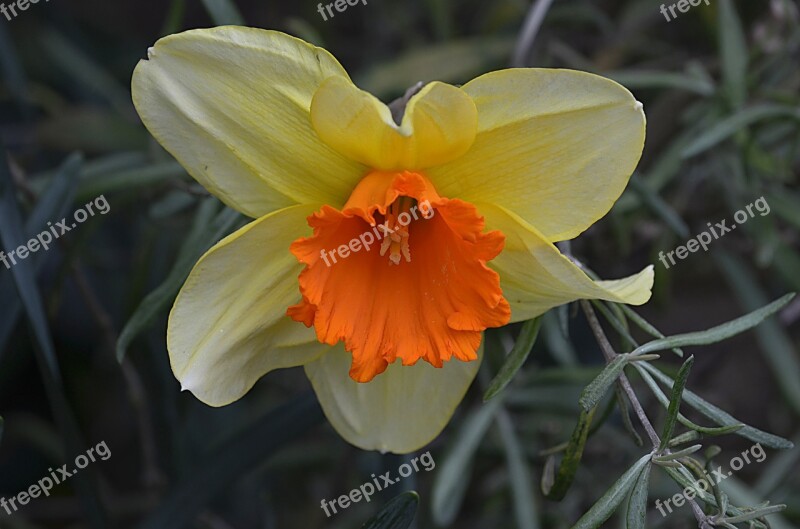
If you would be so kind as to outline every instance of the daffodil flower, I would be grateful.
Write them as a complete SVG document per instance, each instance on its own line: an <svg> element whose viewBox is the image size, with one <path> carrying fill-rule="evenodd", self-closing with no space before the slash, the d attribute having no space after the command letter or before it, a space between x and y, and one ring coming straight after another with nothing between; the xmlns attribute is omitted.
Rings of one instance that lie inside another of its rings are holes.
<svg viewBox="0 0 800 529"><path fill-rule="evenodd" d="M343 438L360 448L406 453L425 445L441 432L478 372L483 330L533 318L553 307L579 299L600 299L639 305L649 300L653 277L652 267L619 281L593 281L554 246L554 242L574 238L607 213L622 192L641 155L645 133L643 107L622 86L599 76L568 70L512 69L487 73L459 87L439 82L426 83L398 112L355 86L344 69L329 52L279 32L237 27L190 31L160 39L133 75L133 100L146 127L198 182L228 206L255 220L212 247L197 263L176 300L169 319L167 339L172 370L182 386L208 405L224 406L242 397L264 373L302 365L330 422ZM365 233L372 233L377 242L367 249Z"/></svg>

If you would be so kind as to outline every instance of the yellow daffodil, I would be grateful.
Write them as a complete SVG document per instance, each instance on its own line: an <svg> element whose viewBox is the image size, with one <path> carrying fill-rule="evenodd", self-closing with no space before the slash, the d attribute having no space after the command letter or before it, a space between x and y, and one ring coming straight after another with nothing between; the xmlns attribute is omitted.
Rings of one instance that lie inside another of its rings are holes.
<svg viewBox="0 0 800 529"><path fill-rule="evenodd" d="M458 87L434 81L419 89L398 112L355 86L337 60L325 50L279 32L237 27L224 27L169 36L157 42L133 74L133 99L148 130L201 184L225 204L256 220L209 249L192 270L171 311L167 339L172 369L183 387L211 406L222 406L241 398L267 371L303 365L329 421L346 440L362 448L405 453L429 443L444 427L478 371L482 330L538 316L553 307L587 297L639 305L649 300L653 277L652 266L624 280L594 282L559 251L553 243L575 237L607 213L623 190L640 157L646 133L642 107L625 88L603 77L567 70L513 69L489 73Z"/></svg>

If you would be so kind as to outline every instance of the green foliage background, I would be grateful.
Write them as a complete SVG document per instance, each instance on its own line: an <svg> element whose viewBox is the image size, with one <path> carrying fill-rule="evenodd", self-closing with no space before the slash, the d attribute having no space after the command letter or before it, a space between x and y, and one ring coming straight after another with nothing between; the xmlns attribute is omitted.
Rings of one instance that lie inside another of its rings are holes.
<svg viewBox="0 0 800 529"><path fill-rule="evenodd" d="M134 65L160 36L190 28L232 23L282 30L328 48L362 86L388 102L417 81L442 80L460 84L485 71L508 67L531 5L521 0L370 0L323 22L314 2L200 0L140 1L57 0L35 4L10 22L0 16L0 134L7 161L2 160L0 232L2 250L103 194L112 208L69 234L59 246L11 272L0 265L0 496L12 497L88 447L105 440L113 454L10 517L0 510L0 526L13 528L356 528L403 489L420 492L414 527L501 528L570 528L646 450L636 446L611 395L597 408L612 410L589 436L573 483L560 502L543 498L539 483L548 466L546 451L567 441L581 420L580 393L602 371L603 357L578 307L563 307L544 316L532 354L518 346L524 365L500 396L484 405L482 395L520 331L516 326L487 333L487 358L479 379L443 435L428 447L438 466L408 478L368 503L360 503L327 520L319 505L387 470L395 470L405 458L360 451L344 443L325 422L301 369L271 373L244 400L223 409L210 409L180 389L169 369L164 337L166 312L193 263L208 247L246 221L207 196L145 132L130 102L129 81ZM628 189L608 216L570 245L571 254L603 277L623 277L653 262L657 268L654 299L639 312L667 335L709 328L751 311L788 292L800 290L800 17L796 0L710 1L668 23L651 0L556 0L523 60L527 66L576 68L610 76L630 88L645 105L649 130L644 158ZM796 299L752 332L697 350L687 388L748 424L796 442L800 439L800 306ZM788 508L770 519L773 528L800 527L800 457L797 450L771 451L763 464L749 465L725 482L732 503L754 505L767 498ZM763 196L772 210L667 270L657 257ZM679 491L664 472L652 472L645 514L648 528L697 527L687 506L662 519L652 504ZM603 323L619 352L648 339L612 305L595 306L618 324ZM668 416L635 370L627 370L650 418L660 428ZM413 495L401 497L375 527L401 527L418 500ZM753 441L733 435L716 438L723 462L749 448ZM665 352L659 367L674 376L681 363ZM624 526L625 508L605 526ZM702 424L703 416L682 406L687 417ZM535 329L523 327L520 342Z"/></svg>

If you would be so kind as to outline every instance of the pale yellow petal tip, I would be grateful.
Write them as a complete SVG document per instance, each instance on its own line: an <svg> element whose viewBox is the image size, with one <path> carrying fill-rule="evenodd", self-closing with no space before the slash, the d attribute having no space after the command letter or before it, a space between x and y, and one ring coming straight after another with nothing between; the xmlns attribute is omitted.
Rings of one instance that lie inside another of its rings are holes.
<svg viewBox="0 0 800 529"><path fill-rule="evenodd" d="M639 111L643 111L643 106L644 108L643 102L642 104L639 100L635 101L635 109Z"/></svg>

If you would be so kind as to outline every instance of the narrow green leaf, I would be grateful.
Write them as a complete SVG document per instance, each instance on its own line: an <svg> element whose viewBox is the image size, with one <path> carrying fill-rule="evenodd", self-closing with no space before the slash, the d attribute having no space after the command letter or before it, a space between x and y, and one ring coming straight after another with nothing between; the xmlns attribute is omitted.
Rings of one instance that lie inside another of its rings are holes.
<svg viewBox="0 0 800 529"><path fill-rule="evenodd" d="M737 431L745 425L742 424L736 424L728 426L716 427L709 427L701 426L689 420L683 414L678 413L677 418L678 422L690 429L704 435L713 436L723 435ZM637 367L639 373L645 382L659 401L665 408L669 407L669 399L661 389L650 374L646 371Z"/></svg>
<svg viewBox="0 0 800 529"><path fill-rule="evenodd" d="M33 347L43 383L52 412L56 419L64 442L65 454L77 454L85 451L78 425L71 407L64 393L64 386L54 345L50 332L45 309L36 280L34 267L31 261L21 261L11 268L11 273L26 315L30 324L37 347ZM17 248L27 242L16 198L15 189L10 172L5 150L0 147L0 242L2 247ZM87 514L89 527L99 528L106 527L105 515L98 497L97 491L92 482L92 473L79 473L76 477L76 489Z"/></svg>
<svg viewBox="0 0 800 529"><path fill-rule="evenodd" d="M769 104L764 104L746 108L728 117L717 122L707 130L694 139L682 153L682 158L690 158L708 150L734 135L741 130L763 120L770 120L783 117L792 118L796 120L800 119L800 112L796 108Z"/></svg>
<svg viewBox="0 0 800 529"><path fill-rule="evenodd" d="M478 448L504 399L495 399L483 405L464 422L457 435L453 437L454 442L434 481L432 491L432 511L434 522L440 526L448 526L452 524L463 501L472 467L472 460Z"/></svg>
<svg viewBox="0 0 800 529"><path fill-rule="evenodd" d="M493 398L503 390L515 376L526 360L530 353L537 339L542 322L541 317L525 322L515 343L498 373L492 380L483 397L484 402Z"/></svg>
<svg viewBox="0 0 800 529"><path fill-rule="evenodd" d="M578 366L579 364L575 350L568 338L564 335L559 326L558 315L557 310L551 310L541 316L542 322L542 327L541 331L543 335L544 341L550 354L559 365L566 366Z"/></svg>
<svg viewBox="0 0 800 529"><path fill-rule="evenodd" d="M688 456L696 452L702 448L703 445L697 444L692 446L691 446L684 449L667 454L654 457L654 462L658 462L669 461L680 459Z"/></svg>
<svg viewBox="0 0 800 529"><path fill-rule="evenodd" d="M650 464L651 454L647 454L641 458L621 477L612 486L573 526L572 529L597 529L610 517L619 506L628 493L633 489L644 467Z"/></svg>
<svg viewBox="0 0 800 529"><path fill-rule="evenodd" d="M664 450L672 437L675 425L678 415L683 392L686 386L688 376L694 361L694 357L690 356L683 364L678 373L673 387L666 420L664 426L661 438L661 444L658 450Z"/></svg>
<svg viewBox="0 0 800 529"><path fill-rule="evenodd" d="M671 348L695 345L705 345L717 343L753 328L788 304L796 295L792 293L786 295L771 303L742 317L736 319L706 330L672 336L667 338L655 340L644 344L632 352L631 356L638 355Z"/></svg>
<svg viewBox="0 0 800 529"><path fill-rule="evenodd" d="M713 95L715 88L713 82L703 77L682 73L655 71L647 71L641 70L637 71L629 70L630 71L610 72L605 75L631 90L638 89L672 89L692 92L704 96Z"/></svg>
<svg viewBox="0 0 800 529"><path fill-rule="evenodd" d="M595 407L611 386L619 378L628 362L628 355L619 355L609 362L601 372L582 392L579 402L583 410L587 411Z"/></svg>
<svg viewBox="0 0 800 529"><path fill-rule="evenodd" d="M605 302L598 300L592 300L591 303L605 318L617 332L632 348L636 348L639 345L631 335L625 324L624 313L621 317L616 314L607 306ZM611 307L617 307L617 304L611 304Z"/></svg>
<svg viewBox="0 0 800 529"><path fill-rule="evenodd" d="M653 337L658 338L666 338L666 336L657 329L644 318L628 306L624 304L620 304L619 306L628 319L636 325L643 331ZM672 351L678 356L682 358L684 354L682 350L678 348L673 348Z"/></svg>
<svg viewBox="0 0 800 529"><path fill-rule="evenodd" d="M744 104L747 97L747 83L746 76L749 59L748 49L745 34L739 17L732 0L720 0L718 26L720 32L719 41L720 55L722 59L722 65L724 85L733 107L740 108Z"/></svg>
<svg viewBox="0 0 800 529"><path fill-rule="evenodd" d="M797 348L788 334L776 320L767 320L754 331L762 352L777 381L781 391L796 413L800 414L800 359ZM753 275L740 260L725 252L716 252L715 259L727 280L738 296L741 304L747 310L763 305L767 297Z"/></svg>
<svg viewBox="0 0 800 529"><path fill-rule="evenodd" d="M362 526L362 529L406 529L412 525L419 503L419 495L414 491L407 491L395 497L391 500L373 517Z"/></svg>
<svg viewBox="0 0 800 529"><path fill-rule="evenodd" d="M245 25L244 19L233 0L201 0L204 6L211 17L214 23L220 26L227 25L234 25L241 26Z"/></svg>
<svg viewBox="0 0 800 529"><path fill-rule="evenodd" d="M683 390L683 401L703 415L722 426L735 426L743 423L736 419L728 413L709 403L689 390ZM775 449L790 449L794 447L793 443L788 440L778 436L764 432L756 428L746 425L734 433L750 440ZM673 387L675 381L648 363L639 363L635 366L646 371L669 388Z"/></svg>
<svg viewBox="0 0 800 529"><path fill-rule="evenodd" d="M547 498L558 501L564 498L573 481L581 460L596 408L587 411L581 411L577 424L573 431L557 473L555 473L555 459L548 460L549 467L549 473L543 474L542 483L542 490Z"/></svg>
<svg viewBox="0 0 800 529"><path fill-rule="evenodd" d="M267 460L281 448L289 444L325 418L313 393L308 392L253 422L250 427L234 435L201 461L194 465L191 474L187 476L138 528L143 529L174 529L180 527L188 527L199 511L230 488L238 480Z"/></svg>
<svg viewBox="0 0 800 529"><path fill-rule="evenodd" d="M631 189L641 198L642 202L650 208L655 213L674 231L685 238L690 235L690 231L687 225L676 211L668 204L652 189L646 183L641 181L637 174L629 180Z"/></svg>
<svg viewBox="0 0 800 529"><path fill-rule="evenodd" d="M154 290L144 298L126 324L119 337L116 350L117 360L122 361L132 341L152 324L158 314L169 307L197 261L210 247L232 230L240 216L227 208L214 217L218 203L217 198L208 198L199 207L194 220L194 225L180 250L175 264L165 280Z"/></svg>
<svg viewBox="0 0 800 529"><path fill-rule="evenodd" d="M24 231L24 240L28 241L46 229L48 221L55 222L65 217L74 197L77 180L77 175L80 170L82 162L82 156L78 154L72 154L62 165L52 181L51 185L43 191L25 224ZM20 298L16 294L16 290L12 274L3 274L0 278L0 299L5 300L5 314L0 320L0 352L5 350L4 346L15 326L22 309ZM46 261L46 257L42 253L28 257L33 263L34 275L37 275Z"/></svg>
<svg viewBox="0 0 800 529"><path fill-rule="evenodd" d="M515 515L518 529L538 529L539 525L531 474L524 452L515 432L511 419L506 411L502 409L496 414L496 419L504 449L510 480L510 488L513 500Z"/></svg>
<svg viewBox="0 0 800 529"><path fill-rule="evenodd" d="M180 179L189 180L188 174L176 161L170 161L147 166L110 172L98 172L81 179L77 194L77 201L84 201L92 199L103 194L116 192L129 191L142 188L151 188L156 185L167 181Z"/></svg>
<svg viewBox="0 0 800 529"><path fill-rule="evenodd" d="M764 517L785 510L788 505L782 504L771 506L754 510L753 512L749 512L741 515L728 518L724 520L731 524L739 523Z"/></svg>
<svg viewBox="0 0 800 529"><path fill-rule="evenodd" d="M626 525L627 529L645 529L647 517L647 504L649 489L649 479L652 466L648 464L642 470L637 480L629 499L626 521Z"/></svg>

